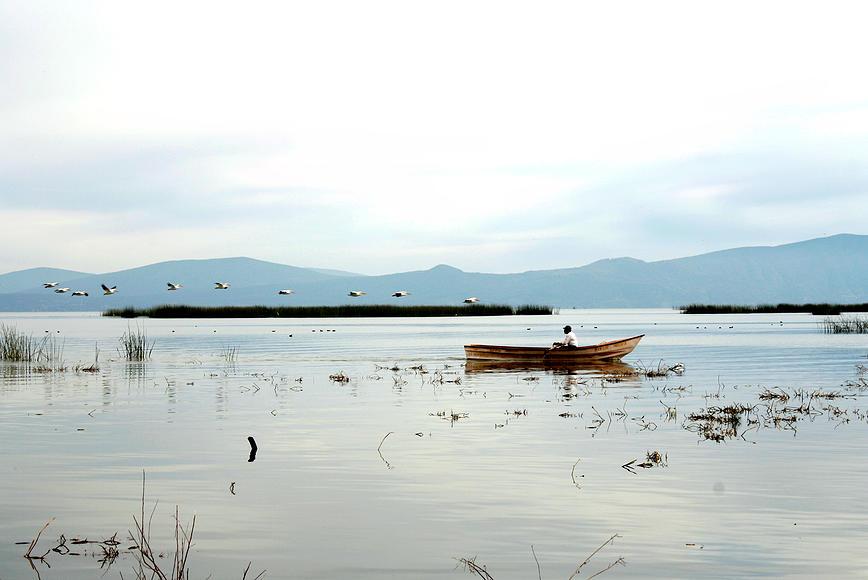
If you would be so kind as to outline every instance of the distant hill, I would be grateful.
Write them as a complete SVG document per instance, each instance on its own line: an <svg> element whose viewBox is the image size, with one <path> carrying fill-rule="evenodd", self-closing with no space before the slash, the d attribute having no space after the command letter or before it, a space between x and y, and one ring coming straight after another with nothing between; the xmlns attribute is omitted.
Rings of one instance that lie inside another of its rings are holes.
<svg viewBox="0 0 868 580"><path fill-rule="evenodd" d="M241 305L264 304L328 305L350 303L454 304L473 294L486 303L542 303L562 307L670 307L693 302L750 304L788 302L868 302L868 236L843 234L773 247L747 247L670 260L647 262L630 258L605 259L581 267L510 274L471 273L443 264L430 269L377 276L293 267L245 258L166 262L108 274L83 275L57 280L72 288L91 291L90 298L78 299L52 293L36 285L0 295L0 310L100 310L112 306L151 306L168 302L201 305ZM101 282L121 288L116 296L103 297L98 289ZM182 281L184 288L176 292L166 292L165 282ZM233 283L230 291L211 290L217 280ZM397 300L389 296L395 290L408 290L412 295ZM347 291L356 289L368 292L362 298L348 298ZM297 292L291 296L277 296L277 289L292 288ZM5 278L19 273L0 275L0 285Z"/></svg>
<svg viewBox="0 0 868 580"><path fill-rule="evenodd" d="M9 273L0 275L0 294L4 294L24 291L29 290L37 286L41 287L43 283L50 282L59 282L66 279L83 277L89 275L88 273L56 268L39 267Z"/></svg>

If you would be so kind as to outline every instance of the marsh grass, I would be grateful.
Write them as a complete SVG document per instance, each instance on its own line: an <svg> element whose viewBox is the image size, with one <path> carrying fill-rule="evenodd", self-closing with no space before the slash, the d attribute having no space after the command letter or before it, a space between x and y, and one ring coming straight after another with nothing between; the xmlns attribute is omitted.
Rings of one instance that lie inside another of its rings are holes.
<svg viewBox="0 0 868 580"><path fill-rule="evenodd" d="M12 362L34 362L37 358L48 338L37 339L32 335L25 334L14 326L0 323L0 360Z"/></svg>
<svg viewBox="0 0 868 580"><path fill-rule="evenodd" d="M146 332L141 328L137 326L135 330L129 327L119 340L120 344L118 351L121 356L129 361L139 362L149 360L155 345L156 339L148 339Z"/></svg>
<svg viewBox="0 0 868 580"><path fill-rule="evenodd" d="M144 317L155 318L348 318L371 317L430 317L465 316L552 315L555 311L552 307L543 305L526 305L514 306L499 304L432 305L395 305L374 304L362 305L275 307L261 305L257 306L212 306L166 305L139 309L130 307L118 309L110 309L103 312L103 316L130 318Z"/></svg>
<svg viewBox="0 0 868 580"><path fill-rule="evenodd" d="M235 345L231 346L224 346L221 350L220 355L223 359L227 365L233 365L237 363L239 350L239 346Z"/></svg>
<svg viewBox="0 0 868 580"><path fill-rule="evenodd" d="M684 314L744 314L767 313L810 313L814 315L838 315L844 312L868 312L868 303L849 304L819 303L794 304L788 303L748 305L722 304L705 304L695 303L677 307Z"/></svg>
<svg viewBox="0 0 868 580"><path fill-rule="evenodd" d="M820 326L824 333L831 334L868 334L868 317L852 316L842 316L837 319L830 317L824 319Z"/></svg>
<svg viewBox="0 0 868 580"><path fill-rule="evenodd" d="M30 371L39 373L60 372L66 370L63 359L64 343L51 334L38 339L19 330L15 326L0 324L0 360L11 362L18 362L31 363Z"/></svg>

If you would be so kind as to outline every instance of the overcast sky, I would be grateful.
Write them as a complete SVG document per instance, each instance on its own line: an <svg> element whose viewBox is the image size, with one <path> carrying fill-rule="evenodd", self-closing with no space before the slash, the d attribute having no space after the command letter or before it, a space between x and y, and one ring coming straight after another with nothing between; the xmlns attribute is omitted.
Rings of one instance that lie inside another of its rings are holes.
<svg viewBox="0 0 868 580"><path fill-rule="evenodd" d="M736 246L783 243L844 232L868 234L868 33L868 11L858 3L732 2L428 2L50 2L0 0L0 272L43 265L103 272L162 260L246 255L301 266L328 267L375 274L450 264L467 270L499 272L578 266L603 257L672 258Z"/></svg>

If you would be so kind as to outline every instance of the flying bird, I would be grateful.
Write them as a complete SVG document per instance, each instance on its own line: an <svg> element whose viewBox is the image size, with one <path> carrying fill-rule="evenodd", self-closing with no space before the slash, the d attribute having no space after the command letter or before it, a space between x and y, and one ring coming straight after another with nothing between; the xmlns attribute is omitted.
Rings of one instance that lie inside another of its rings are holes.
<svg viewBox="0 0 868 580"><path fill-rule="evenodd" d="M464 303L468 304L477 303L479 302L479 298L475 297L469 297L465 299L464 298Z"/></svg>
<svg viewBox="0 0 868 580"><path fill-rule="evenodd" d="M213 289L229 289L230 285L229 283L225 282L215 282L215 288Z"/></svg>
<svg viewBox="0 0 868 580"><path fill-rule="evenodd" d="M56 282L47 282L42 284L45 289L53 288L57 286L59 284Z"/></svg>
<svg viewBox="0 0 868 580"><path fill-rule="evenodd" d="M397 298L404 297L409 295L411 294L407 291L401 290L403 291L398 291L393 293L392 296Z"/></svg>
<svg viewBox="0 0 868 580"><path fill-rule="evenodd" d="M353 290L348 293L348 296L353 297L359 297L367 294L366 293L365 291L357 290Z"/></svg>
<svg viewBox="0 0 868 580"><path fill-rule="evenodd" d="M284 290L279 290L278 293L280 295L289 295L294 294L294 291L291 289L282 289Z"/></svg>
<svg viewBox="0 0 868 580"><path fill-rule="evenodd" d="M74 291L72 294L72 296L85 296L85 297L89 296L88 292L84 291Z"/></svg>
<svg viewBox="0 0 868 580"><path fill-rule="evenodd" d="M69 291L71 289L67 287L60 287L62 288L57 288L53 291L56 293L65 293Z"/></svg>
<svg viewBox="0 0 868 580"><path fill-rule="evenodd" d="M167 286L168 286L167 290L172 291L180 289L182 286L182 284L178 283L171 282L167 282Z"/></svg>
<svg viewBox="0 0 868 580"><path fill-rule="evenodd" d="M103 291L106 296L114 294L117 292L117 288L118 287L114 286L110 288L105 284L101 284Z"/></svg>

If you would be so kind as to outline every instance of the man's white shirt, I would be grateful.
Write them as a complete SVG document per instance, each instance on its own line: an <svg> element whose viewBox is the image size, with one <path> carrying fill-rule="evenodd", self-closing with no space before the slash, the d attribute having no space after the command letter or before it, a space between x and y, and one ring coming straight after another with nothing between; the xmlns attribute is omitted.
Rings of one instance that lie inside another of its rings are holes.
<svg viewBox="0 0 868 580"><path fill-rule="evenodd" d="M578 346L577 336L571 331L565 335L562 344L565 346Z"/></svg>

